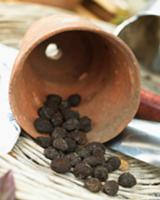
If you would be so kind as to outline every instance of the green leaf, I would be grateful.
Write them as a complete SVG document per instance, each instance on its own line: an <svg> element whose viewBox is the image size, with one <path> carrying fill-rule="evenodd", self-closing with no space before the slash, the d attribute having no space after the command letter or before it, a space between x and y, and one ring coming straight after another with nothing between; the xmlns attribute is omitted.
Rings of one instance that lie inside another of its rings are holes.
<svg viewBox="0 0 160 200"><path fill-rule="evenodd" d="M12 172L13 171L8 171L5 175L0 178L0 200L15 200L15 185L14 178Z"/></svg>

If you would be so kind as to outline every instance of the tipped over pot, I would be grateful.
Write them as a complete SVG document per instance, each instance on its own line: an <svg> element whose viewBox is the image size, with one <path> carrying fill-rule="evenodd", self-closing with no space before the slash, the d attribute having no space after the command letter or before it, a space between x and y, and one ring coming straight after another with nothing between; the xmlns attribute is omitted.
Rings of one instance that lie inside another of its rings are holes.
<svg viewBox="0 0 160 200"><path fill-rule="evenodd" d="M10 103L12 111L17 121L24 130L34 138L40 135L33 126L34 121L37 116L37 110L43 103L47 95L53 93L59 94L65 98L74 93L79 93L82 97L82 102L78 109L80 110L81 114L89 116L93 122L93 127L92 131L88 133L88 141L96 141L105 142L115 137L124 129L134 116L139 106L140 90L140 78L138 65L136 60L130 49L119 39L95 26L91 22L77 16L65 15L61 14L47 17L42 19L34 24L27 32L22 44L20 51L13 68L10 83Z"/></svg>

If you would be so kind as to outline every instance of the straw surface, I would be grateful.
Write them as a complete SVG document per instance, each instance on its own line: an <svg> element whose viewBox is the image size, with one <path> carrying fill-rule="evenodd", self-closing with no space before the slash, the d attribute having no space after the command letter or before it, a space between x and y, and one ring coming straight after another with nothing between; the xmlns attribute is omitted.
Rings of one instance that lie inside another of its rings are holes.
<svg viewBox="0 0 160 200"><path fill-rule="evenodd" d="M69 173L65 175L58 174L51 170L49 166L51 162L43 156L43 149L40 147L33 141L24 137L20 137L19 141L10 155L0 155L0 175L11 169L13 170L16 183L17 192L16 193L17 199L22 200L59 200L57 199L66 200L87 200L91 199L102 200L113 199L120 200L124 199L139 200L160 200L160 170L146 164L110 151L111 150L106 150L106 157L113 155L117 155L121 157L121 159L126 160L129 165L129 171L134 174L137 179L137 185L131 189L127 189L120 187L118 194L115 198L107 196L101 192L97 194L94 194L88 191L83 187L83 183L75 178L72 174ZM109 175L109 180L117 180L122 171L119 170Z"/></svg>

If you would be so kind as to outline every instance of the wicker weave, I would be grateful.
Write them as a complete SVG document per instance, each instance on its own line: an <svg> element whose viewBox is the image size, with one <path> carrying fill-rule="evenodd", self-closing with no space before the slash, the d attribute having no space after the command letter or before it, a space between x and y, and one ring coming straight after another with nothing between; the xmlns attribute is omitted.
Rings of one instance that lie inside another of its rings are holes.
<svg viewBox="0 0 160 200"><path fill-rule="evenodd" d="M124 199L139 200L160 200L160 169L154 167L138 161L107 150L106 153L106 157L112 155L118 155L129 163L129 171L133 173L136 176L138 184L131 189L120 188L118 195L114 198L109 197L101 192L97 194L92 193L83 188L83 183L75 178L74 178L72 174L61 175L51 171L49 167L50 161L43 156L43 149L34 143L30 138L20 137L19 141L10 155L0 155L0 175L4 174L7 170L12 169L14 173L16 184L16 199L23 200L56 200L60 199L69 200L86 200L93 199L98 200L113 199L120 200ZM32 22L40 17L52 14L59 11L52 8L33 5L25 4L12 4L8 5L4 4L0 4L0 41L5 44L15 47L19 47L19 44L26 30L31 23ZM120 170L109 176L109 179L117 180L118 176L122 173Z"/></svg>

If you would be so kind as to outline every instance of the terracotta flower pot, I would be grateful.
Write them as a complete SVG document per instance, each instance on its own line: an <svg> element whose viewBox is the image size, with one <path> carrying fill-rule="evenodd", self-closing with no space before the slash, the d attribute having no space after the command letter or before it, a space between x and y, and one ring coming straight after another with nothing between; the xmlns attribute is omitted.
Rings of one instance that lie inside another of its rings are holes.
<svg viewBox="0 0 160 200"><path fill-rule="evenodd" d="M110 34L105 32L88 21L76 16L64 15L54 15L40 20L31 27L25 37L19 54L13 68L10 84L10 102L13 113L17 121L31 136L35 137L39 136L34 127L33 122L37 116L37 110L42 104L47 94L54 93L61 94L64 98L73 93L79 93L82 97L82 102L79 108L81 114L89 116L93 121L93 130L87 134L89 141L98 141L105 142L115 137L126 127L128 123L134 116L138 108L140 95L140 80L138 64L134 56L130 50L121 40ZM52 58L48 58L45 52L49 44L58 47L58 54L53 56Z"/></svg>

